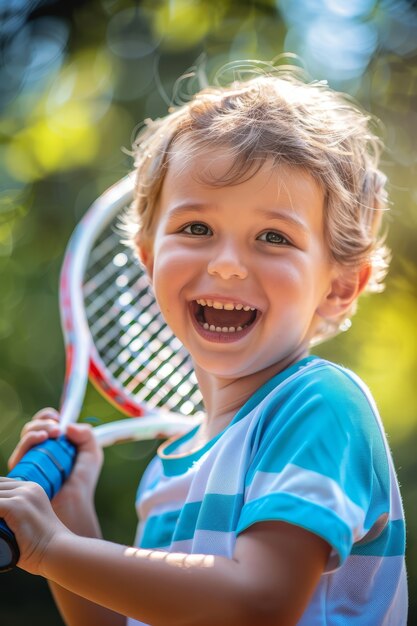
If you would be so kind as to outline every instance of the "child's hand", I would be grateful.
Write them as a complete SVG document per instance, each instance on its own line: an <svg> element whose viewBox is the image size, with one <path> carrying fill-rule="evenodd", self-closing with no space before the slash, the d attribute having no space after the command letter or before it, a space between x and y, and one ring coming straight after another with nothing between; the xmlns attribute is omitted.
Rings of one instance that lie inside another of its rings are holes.
<svg viewBox="0 0 417 626"><path fill-rule="evenodd" d="M72 472L60 491L53 499L52 504L56 513L63 522L71 527L72 521L76 516L78 507L92 506L95 489L103 461L103 453L96 441L90 426L85 424L70 424L67 429L66 434L69 440L76 445L77 449L76 461ZM54 438L62 434L59 423L59 415L57 411L47 407L36 413L31 421L26 424L22 431L21 438L9 460L9 466L11 470L29 449L49 438Z"/></svg>
<svg viewBox="0 0 417 626"><path fill-rule="evenodd" d="M71 534L54 513L49 500L43 489L36 483L6 478L0 478L0 517L4 519L15 535L20 550L19 567L33 574L41 574L41 565L43 557L50 544L58 535Z"/></svg>

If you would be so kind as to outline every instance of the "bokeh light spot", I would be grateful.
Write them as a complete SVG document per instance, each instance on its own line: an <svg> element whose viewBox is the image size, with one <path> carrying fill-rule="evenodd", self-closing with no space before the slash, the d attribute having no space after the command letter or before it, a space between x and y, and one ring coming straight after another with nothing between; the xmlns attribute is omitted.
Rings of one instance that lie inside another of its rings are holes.
<svg viewBox="0 0 417 626"><path fill-rule="evenodd" d="M146 17L143 11L138 7L125 9L119 12L110 19L107 29L107 43L110 50L118 56L128 59L138 59L146 56L152 53L158 45L158 40L153 37L149 30Z"/></svg>
<svg viewBox="0 0 417 626"><path fill-rule="evenodd" d="M40 75L51 70L51 66L55 66L61 63L63 54L68 38L68 27L62 20L46 17L29 22L15 35L6 49L3 59L5 68L11 74L18 73L28 81L38 80Z"/></svg>
<svg viewBox="0 0 417 626"><path fill-rule="evenodd" d="M215 11L211 12L207 11L207 5L203 2L190 2L190 0L174 0L176 1L162 4L153 12L153 29L154 35L161 40L161 45L168 48L174 48L182 49L193 45L199 42L207 33L212 25L212 21L215 17Z"/></svg>
<svg viewBox="0 0 417 626"><path fill-rule="evenodd" d="M368 16L374 8L377 0L324 0L323 4L328 11L340 16L347 18L355 18Z"/></svg>

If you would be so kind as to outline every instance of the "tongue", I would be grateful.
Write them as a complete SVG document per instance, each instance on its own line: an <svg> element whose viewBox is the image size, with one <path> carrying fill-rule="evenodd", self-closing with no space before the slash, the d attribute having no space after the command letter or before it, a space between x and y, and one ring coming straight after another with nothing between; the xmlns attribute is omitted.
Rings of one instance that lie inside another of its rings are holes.
<svg viewBox="0 0 417 626"><path fill-rule="evenodd" d="M210 325L213 325L217 327L233 327L244 326L253 322L256 315L255 311L234 310L216 309L212 307L202 307L204 320Z"/></svg>

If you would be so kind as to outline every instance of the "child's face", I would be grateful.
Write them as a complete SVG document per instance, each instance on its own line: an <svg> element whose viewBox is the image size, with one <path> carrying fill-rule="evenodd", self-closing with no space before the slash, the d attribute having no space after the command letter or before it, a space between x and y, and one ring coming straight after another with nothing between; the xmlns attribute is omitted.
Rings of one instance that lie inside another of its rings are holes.
<svg viewBox="0 0 417 626"><path fill-rule="evenodd" d="M179 151L173 155L162 189L152 250L143 250L143 257L153 282L154 290L164 318L188 350L199 367L219 377L234 378L249 375L274 365L305 354L331 289L333 270L324 236L323 219L323 193L312 177L300 169L273 166L268 162L248 180L224 187L209 186L207 178L223 175L230 165L227 155L214 150L198 156L186 165Z"/></svg>

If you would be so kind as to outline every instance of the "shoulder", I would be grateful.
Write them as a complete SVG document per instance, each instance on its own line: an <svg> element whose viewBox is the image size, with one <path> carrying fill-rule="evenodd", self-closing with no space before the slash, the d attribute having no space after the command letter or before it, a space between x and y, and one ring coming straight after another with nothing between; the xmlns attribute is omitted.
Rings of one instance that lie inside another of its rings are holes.
<svg viewBox="0 0 417 626"><path fill-rule="evenodd" d="M325 398L330 402L339 400L342 396L344 400L362 401L374 410L374 403L370 391L364 382L352 371L345 367L323 359L317 358L312 364L311 368L303 370L300 380L304 388L312 392L317 393Z"/></svg>
<svg viewBox="0 0 417 626"><path fill-rule="evenodd" d="M263 406L258 405L259 411L252 451L251 464L246 476L246 483L250 500L265 500L265 508L273 505L279 508L280 519L283 519L282 506L288 510L287 521L304 526L314 515L318 524L312 523L310 529L322 536L326 536L337 552L346 556L350 549L353 538L361 538L371 529L382 513L387 514L390 509L391 482L389 452L380 420L372 399L365 385L349 370L321 359L317 359L275 388L263 400Z"/></svg>
<svg viewBox="0 0 417 626"><path fill-rule="evenodd" d="M283 397L289 394L293 395L297 393L300 398L304 398L310 395L317 396L322 398L329 402L338 401L341 396L351 398L359 398L370 404L371 394L365 384L357 375L347 368L324 359L317 357L311 360L305 365L301 367L292 375L285 379L282 384L277 384L273 389L272 398L275 392L283 395Z"/></svg>
<svg viewBox="0 0 417 626"><path fill-rule="evenodd" d="M378 475L378 482L384 485L384 490L389 491L389 453L382 424L371 395L360 379L347 369L321 359L316 359L290 379L286 380L284 385L278 385L266 396L258 407L258 416L253 441L254 462L260 467L281 471L288 464L331 478L340 484L350 483L353 490L362 491L365 484L368 492L373 482L373 476Z"/></svg>
<svg viewBox="0 0 417 626"><path fill-rule="evenodd" d="M382 429L377 408L369 390L363 381L349 369L317 357L306 366L299 369L295 375L284 380L283 384L277 384L262 400L262 412L265 420L272 425L279 426L280 422L287 424L303 421L306 426L319 425L324 429L330 425L334 427L338 426L351 432L361 431L369 436L382 437Z"/></svg>

